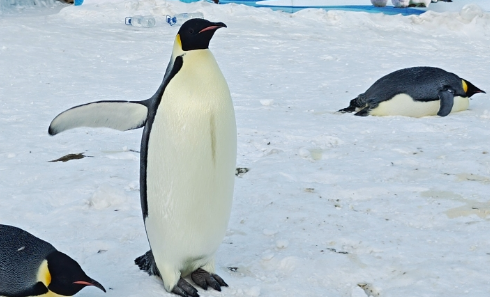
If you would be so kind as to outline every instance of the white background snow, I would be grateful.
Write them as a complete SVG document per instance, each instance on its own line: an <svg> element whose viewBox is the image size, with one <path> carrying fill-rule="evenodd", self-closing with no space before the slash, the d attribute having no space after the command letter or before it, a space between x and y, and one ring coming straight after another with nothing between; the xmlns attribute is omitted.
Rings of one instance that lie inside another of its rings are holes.
<svg viewBox="0 0 490 297"><path fill-rule="evenodd" d="M490 92L490 15L472 6L458 13L426 13L420 16L399 16L309 9L291 14L236 5L215 5L204 2L189 4L159 0L147 0L106 4L6 13L0 15L0 223L21 227L75 258L89 275L102 283L109 290L106 294L89 287L76 296L168 296L159 280L138 270L132 260L148 250L139 201L139 150L141 130L122 132L105 129L75 129L50 138L46 132L50 121L60 112L75 105L98 100L142 100L151 97L162 80L177 29L164 23L164 14L199 11L209 20L226 22L228 28L217 31L210 46L227 80L235 103L238 131L238 166L251 169L236 181L234 203L227 234L217 254L217 272L231 285L221 292L200 290L201 296L339 296L343 297L386 296L488 296L490 289L489 187L490 183L490 96L474 95L469 110L444 117L361 117L335 113L382 76L400 68L415 66L436 66L455 73ZM148 29L124 26L124 17L139 14L154 14L158 26ZM66 162L47 162L70 153L84 153L88 158Z"/></svg>

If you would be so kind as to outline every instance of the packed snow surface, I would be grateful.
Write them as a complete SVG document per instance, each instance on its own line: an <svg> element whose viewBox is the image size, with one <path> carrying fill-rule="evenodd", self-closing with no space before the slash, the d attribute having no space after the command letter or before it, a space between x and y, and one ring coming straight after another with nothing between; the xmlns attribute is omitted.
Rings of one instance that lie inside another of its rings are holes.
<svg viewBox="0 0 490 297"><path fill-rule="evenodd" d="M238 139L237 167L244 168L236 179L233 210L226 237L217 253L217 271L230 286L221 292L199 290L200 296L416 296L487 297L490 291L490 199L490 96L483 94L473 96L469 110L443 117L364 117L335 113L382 76L408 66L434 66L453 72L484 90L490 91L490 15L473 5L455 13L427 13L417 16L386 15L310 9L291 14L233 4L216 5L205 2L188 4L158 0L147 0L94 5L66 6L5 14L0 18L0 189L0 223L21 227L75 258L89 275L108 288L107 294L88 287L76 296L116 296L121 297L168 296L159 280L138 270L132 260L149 249L139 203L139 150L141 130L122 132L106 129L78 128L50 138L46 129L57 113L76 105L99 100L143 100L152 96L162 79L178 28L165 25L163 15L199 11L209 20L225 22L229 28L217 30L210 46L229 84L237 113ZM157 26L149 29L124 26L124 17L146 13L156 16ZM67 155L84 153L66 162L48 162Z"/></svg>

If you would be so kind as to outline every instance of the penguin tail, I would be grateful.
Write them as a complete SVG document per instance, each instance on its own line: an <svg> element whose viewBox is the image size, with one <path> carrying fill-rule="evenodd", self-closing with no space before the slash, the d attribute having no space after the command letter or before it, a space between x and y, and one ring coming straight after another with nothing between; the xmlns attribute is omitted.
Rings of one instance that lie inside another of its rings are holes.
<svg viewBox="0 0 490 297"><path fill-rule="evenodd" d="M348 107L338 110L338 112L343 113L350 113L354 112L356 108L351 105L348 106Z"/></svg>
<svg viewBox="0 0 490 297"><path fill-rule="evenodd" d="M339 110L338 112L344 113L348 112L349 113L355 112L357 108L364 108L366 105L366 101L365 101L363 96L361 95L360 95L356 98L351 100L349 106L345 108Z"/></svg>
<svg viewBox="0 0 490 297"><path fill-rule="evenodd" d="M150 250L143 255L139 257L134 260L135 264L142 270L146 272L151 276L151 275L155 275L159 277L161 277L160 273L158 269L151 250Z"/></svg>

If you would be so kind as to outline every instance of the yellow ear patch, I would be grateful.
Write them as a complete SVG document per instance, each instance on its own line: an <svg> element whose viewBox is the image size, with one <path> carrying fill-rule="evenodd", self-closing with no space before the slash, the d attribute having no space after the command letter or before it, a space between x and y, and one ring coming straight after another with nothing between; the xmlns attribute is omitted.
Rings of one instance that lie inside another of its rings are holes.
<svg viewBox="0 0 490 297"><path fill-rule="evenodd" d="M465 93L467 92L468 88L467 84L464 79L463 81L462 79L462 86Z"/></svg>
<svg viewBox="0 0 490 297"><path fill-rule="evenodd" d="M175 43L179 45L180 49L182 49L182 45L181 41L180 34L177 34L176 36Z"/></svg>
<svg viewBox="0 0 490 297"><path fill-rule="evenodd" d="M49 271L48 266L47 260L44 260L40 266L37 275L37 281L41 281L46 287L51 283L51 275Z"/></svg>

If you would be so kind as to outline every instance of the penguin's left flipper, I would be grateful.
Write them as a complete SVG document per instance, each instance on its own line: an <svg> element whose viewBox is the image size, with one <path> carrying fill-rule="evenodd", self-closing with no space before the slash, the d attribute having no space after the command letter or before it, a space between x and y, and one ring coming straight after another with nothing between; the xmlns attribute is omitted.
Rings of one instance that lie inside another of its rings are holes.
<svg viewBox="0 0 490 297"><path fill-rule="evenodd" d="M144 126L146 122L148 114L148 107L150 99L142 101L102 101L85 104L71 108L61 113L53 119L47 132L51 135L55 135L66 130L81 127L105 127L123 131L140 128Z"/></svg>
<svg viewBox="0 0 490 297"><path fill-rule="evenodd" d="M218 291L221 291L221 286L228 286L221 277L216 274L212 274L208 272L201 268L200 268L192 273L191 272L191 277L194 282L199 286L205 290L207 290L208 286L210 286L214 289Z"/></svg>
<svg viewBox="0 0 490 297"><path fill-rule="evenodd" d="M438 115L442 117L447 116L451 111L453 107L454 101L454 91L453 89L449 87L445 87L443 90L439 91L438 95L440 100L440 108L437 114Z"/></svg>

